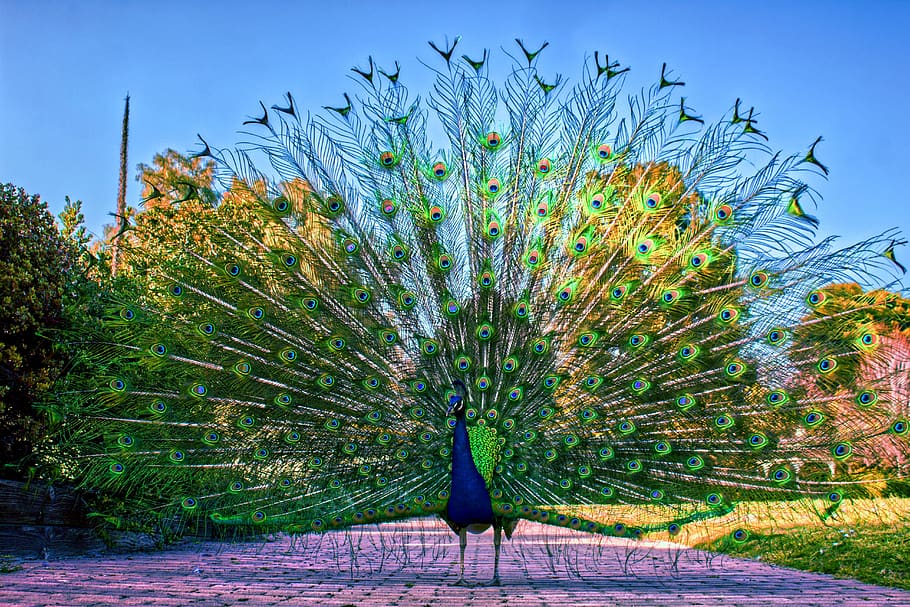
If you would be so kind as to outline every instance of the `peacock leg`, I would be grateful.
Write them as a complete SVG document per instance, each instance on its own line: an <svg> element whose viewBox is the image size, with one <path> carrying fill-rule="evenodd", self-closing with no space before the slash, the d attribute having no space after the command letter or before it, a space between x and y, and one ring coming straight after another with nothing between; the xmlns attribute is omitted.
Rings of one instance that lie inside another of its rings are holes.
<svg viewBox="0 0 910 607"><path fill-rule="evenodd" d="M455 586L471 586L464 580L464 558L467 541L467 527L463 527L458 530L460 545L460 572L458 580L451 585Z"/></svg>
<svg viewBox="0 0 910 607"><path fill-rule="evenodd" d="M498 524L494 524L494 549L495 553L494 560L494 574L490 584L498 587L501 583L498 571L500 556L500 552L502 532L502 527Z"/></svg>

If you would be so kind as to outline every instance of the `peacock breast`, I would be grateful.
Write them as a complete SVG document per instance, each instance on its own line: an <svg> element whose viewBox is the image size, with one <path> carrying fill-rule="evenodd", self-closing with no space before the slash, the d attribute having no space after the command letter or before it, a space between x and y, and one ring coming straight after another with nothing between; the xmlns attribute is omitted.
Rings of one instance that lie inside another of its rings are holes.
<svg viewBox="0 0 910 607"><path fill-rule="evenodd" d="M474 450L477 449L480 456L478 458L489 471L491 480L495 465L489 466L485 463L493 455L490 450L481 448L488 443L487 433L473 431L479 446L472 446L471 439L465 420L462 418L457 421L453 438L451 486L447 511L448 519L460 527L475 525L491 524L493 520L492 504L486 481L475 462Z"/></svg>

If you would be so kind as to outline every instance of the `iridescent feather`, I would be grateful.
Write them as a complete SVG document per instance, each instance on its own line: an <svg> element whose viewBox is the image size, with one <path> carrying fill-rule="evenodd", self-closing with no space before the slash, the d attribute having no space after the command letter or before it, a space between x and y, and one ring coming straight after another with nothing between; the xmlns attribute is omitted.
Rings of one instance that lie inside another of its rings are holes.
<svg viewBox="0 0 910 607"><path fill-rule="evenodd" d="M870 286L895 258L890 234L838 250L830 239L814 242L815 219L805 214L797 197L812 191L803 180L819 163L813 143L807 156L773 154L739 111L707 127L677 94L684 84L662 66L659 82L631 100L626 117L617 108L626 69L595 56L574 85L536 69L537 55L522 44L511 74L499 85L490 80L488 53L479 61L453 56L456 43L435 48L442 57L427 105L407 92L398 65L391 75L370 61L358 94L312 119L296 111L293 100L248 122L254 143L237 150L211 150L229 195L200 229L206 238L170 243L171 254L150 266L154 288L133 302L112 307L96 354L109 370L80 412L69 412L67 436L86 484L126 496L121 520L202 520L258 531L314 532L417 516L448 516L455 416L446 414L450 401L462 399L472 461L485 483L498 530L522 518L616 537L673 536L692 523L716 520L737 539L747 536L747 521L729 520L735 503L814 498L828 509L869 492L849 475L849 458L875 458L872 437L902 429L889 406L888 376L854 378L877 354L877 331L862 320L869 303L859 295L828 310L824 291L831 283L855 280ZM429 121L437 119L447 140L440 152L428 141ZM252 155L270 160L265 173L254 168ZM618 506L602 516L579 506Z"/></svg>

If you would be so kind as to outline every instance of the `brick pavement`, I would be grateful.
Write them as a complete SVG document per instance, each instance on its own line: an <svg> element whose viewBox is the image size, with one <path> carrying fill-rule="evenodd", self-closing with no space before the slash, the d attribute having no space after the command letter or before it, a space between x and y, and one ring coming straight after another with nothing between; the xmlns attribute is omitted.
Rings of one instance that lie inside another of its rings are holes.
<svg viewBox="0 0 910 607"><path fill-rule="evenodd" d="M665 543L634 543L594 537L524 522L512 542L503 544L500 587L453 587L458 559L457 538L441 526L423 520L418 524L398 524L295 538L280 537L271 542L234 544L216 543L186 544L160 552L94 556L45 561L25 561L23 571L0 575L0 604L26 607L65 606L276 606L319 605L323 607L363 606L488 605L577 607L618 605L641 606L693 606L870 605L910 606L910 592L880 587L700 552ZM480 536L469 536L466 575L469 581L487 581L491 577L493 554L490 531Z"/></svg>

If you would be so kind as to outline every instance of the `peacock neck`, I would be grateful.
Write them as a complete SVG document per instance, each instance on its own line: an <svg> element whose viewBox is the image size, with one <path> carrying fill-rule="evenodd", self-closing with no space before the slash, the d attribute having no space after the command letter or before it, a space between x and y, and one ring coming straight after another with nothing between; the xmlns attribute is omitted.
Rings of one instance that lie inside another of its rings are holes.
<svg viewBox="0 0 910 607"><path fill-rule="evenodd" d="M456 470L460 473L472 470L479 475L471 453L470 441L467 429L466 419L463 415L459 415L456 419L456 424L454 430L452 458L453 476L455 475Z"/></svg>

